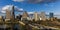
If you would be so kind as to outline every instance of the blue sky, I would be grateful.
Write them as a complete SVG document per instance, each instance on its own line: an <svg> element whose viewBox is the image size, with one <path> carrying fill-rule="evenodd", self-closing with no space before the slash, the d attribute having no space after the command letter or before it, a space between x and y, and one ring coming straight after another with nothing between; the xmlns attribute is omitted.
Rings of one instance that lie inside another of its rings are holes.
<svg viewBox="0 0 60 30"><path fill-rule="evenodd" d="M38 12L45 11L46 13L53 12L55 14L59 14L60 16L60 2L59 1L51 3L34 3L22 2L16 2L12 0L0 0L0 12L2 8L3 7L7 5L11 5L11 4L15 6L19 6L17 7L22 8L25 10L23 11L32 12L36 12L34 11Z"/></svg>

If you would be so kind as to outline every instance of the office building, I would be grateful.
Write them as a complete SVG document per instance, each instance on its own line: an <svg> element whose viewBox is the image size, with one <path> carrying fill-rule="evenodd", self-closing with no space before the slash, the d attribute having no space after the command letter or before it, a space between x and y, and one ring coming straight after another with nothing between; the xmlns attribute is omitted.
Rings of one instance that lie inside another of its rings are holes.
<svg viewBox="0 0 60 30"><path fill-rule="evenodd" d="M11 19L14 20L15 18L14 10L14 6L12 6L11 15L12 16Z"/></svg>
<svg viewBox="0 0 60 30"><path fill-rule="evenodd" d="M6 13L6 19L11 19L11 13L7 8Z"/></svg>
<svg viewBox="0 0 60 30"><path fill-rule="evenodd" d="M9 19L14 18L15 14L14 16L14 6L10 7L13 9L9 10L11 9L6 9L6 19Z"/></svg>
<svg viewBox="0 0 60 30"><path fill-rule="evenodd" d="M29 14L29 18L31 21L35 18L33 18L33 14Z"/></svg>
<svg viewBox="0 0 60 30"><path fill-rule="evenodd" d="M11 15L11 10L10 12L7 8L6 13L6 17L5 21L10 21L12 16Z"/></svg>
<svg viewBox="0 0 60 30"><path fill-rule="evenodd" d="M44 20L46 20L46 16L45 12L41 12L40 15L40 20L46 21Z"/></svg>
<svg viewBox="0 0 60 30"><path fill-rule="evenodd" d="M10 7L13 9L6 9L6 17L5 21L8 21L12 19L13 21L15 17L14 12L14 6Z"/></svg>
<svg viewBox="0 0 60 30"><path fill-rule="evenodd" d="M0 17L0 22L4 21L3 20L3 17L1 15Z"/></svg>
<svg viewBox="0 0 60 30"><path fill-rule="evenodd" d="M26 20L27 18L28 17L29 17L28 13L25 11L24 11L22 16L22 20Z"/></svg>
<svg viewBox="0 0 60 30"><path fill-rule="evenodd" d="M34 20L37 21L39 20L39 16L37 12L35 12L34 15Z"/></svg>
<svg viewBox="0 0 60 30"><path fill-rule="evenodd" d="M2 16L0 16L0 21L2 18Z"/></svg>
<svg viewBox="0 0 60 30"><path fill-rule="evenodd" d="M53 13L49 13L49 18L52 22L54 19L54 14Z"/></svg>
<svg viewBox="0 0 60 30"><path fill-rule="evenodd" d="M53 13L49 13L49 18L53 18L54 16L54 14Z"/></svg>

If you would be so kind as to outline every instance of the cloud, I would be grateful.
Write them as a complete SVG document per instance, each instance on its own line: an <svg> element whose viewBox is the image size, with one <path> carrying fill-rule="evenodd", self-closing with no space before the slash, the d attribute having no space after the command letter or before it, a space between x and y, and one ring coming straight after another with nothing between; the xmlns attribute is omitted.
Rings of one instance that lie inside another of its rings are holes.
<svg viewBox="0 0 60 30"><path fill-rule="evenodd" d="M14 5L7 5L3 7L1 12L4 13L6 13L6 9L7 10L11 11L13 6ZM20 8L16 6L14 6L14 9L18 11L23 11L23 8Z"/></svg>
<svg viewBox="0 0 60 30"><path fill-rule="evenodd" d="M30 0L27 2L34 3L50 3L58 1L59 0Z"/></svg>
<svg viewBox="0 0 60 30"><path fill-rule="evenodd" d="M23 2L25 0L14 0L12 1L19 2Z"/></svg>
<svg viewBox="0 0 60 30"><path fill-rule="evenodd" d="M7 5L3 7L2 10L8 10L6 9L11 10L12 10L13 5ZM20 10L20 11L24 9L22 8L17 7L19 6L14 6L15 11L16 10Z"/></svg>
<svg viewBox="0 0 60 30"><path fill-rule="evenodd" d="M3 7L2 10L12 10L12 6L14 5L7 5Z"/></svg>
<svg viewBox="0 0 60 30"><path fill-rule="evenodd" d="M36 3L34 4L39 3L41 4L42 2L42 4L45 3L52 3L58 1L60 1L60 0L14 0L12 1L19 2L23 2L32 3Z"/></svg>
<svg viewBox="0 0 60 30"><path fill-rule="evenodd" d="M1 13L6 13L6 11L1 11Z"/></svg>
<svg viewBox="0 0 60 30"><path fill-rule="evenodd" d="M34 14L34 12L26 12L29 14Z"/></svg>
<svg viewBox="0 0 60 30"><path fill-rule="evenodd" d="M18 8L20 7L15 6L15 10L23 11L23 8Z"/></svg>

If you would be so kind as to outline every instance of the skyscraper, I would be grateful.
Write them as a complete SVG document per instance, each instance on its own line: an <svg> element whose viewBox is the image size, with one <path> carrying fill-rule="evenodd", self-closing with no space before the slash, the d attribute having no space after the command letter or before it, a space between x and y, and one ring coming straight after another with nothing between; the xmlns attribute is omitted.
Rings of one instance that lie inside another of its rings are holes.
<svg viewBox="0 0 60 30"><path fill-rule="evenodd" d="M11 15L13 17L11 17L14 21L15 17L14 10L14 6L12 6Z"/></svg>
<svg viewBox="0 0 60 30"><path fill-rule="evenodd" d="M12 19L10 18L14 19L15 18L14 11L14 6L10 7L13 9L10 9L12 10L6 9L6 19Z"/></svg>
<svg viewBox="0 0 60 30"><path fill-rule="evenodd" d="M22 17L23 20L27 19L27 17L29 17L28 13L25 11L24 10Z"/></svg>
<svg viewBox="0 0 60 30"><path fill-rule="evenodd" d="M33 14L29 14L29 17L31 21L34 19L33 16Z"/></svg>
<svg viewBox="0 0 60 30"><path fill-rule="evenodd" d="M39 16L37 12L35 12L34 15L34 20L37 21L39 20Z"/></svg>
<svg viewBox="0 0 60 30"><path fill-rule="evenodd" d="M40 20L46 21L44 20L46 20L46 16L45 12L41 12L40 15Z"/></svg>
<svg viewBox="0 0 60 30"><path fill-rule="evenodd" d="M0 22L4 21L1 19L3 19L1 15L0 18Z"/></svg>
<svg viewBox="0 0 60 30"><path fill-rule="evenodd" d="M14 11L14 6L10 7L12 8L6 9L6 17L5 21L11 21L9 20L14 21L15 16Z"/></svg>
<svg viewBox="0 0 60 30"><path fill-rule="evenodd" d="M49 18L53 18L54 16L54 14L53 13L49 13Z"/></svg>
<svg viewBox="0 0 60 30"><path fill-rule="evenodd" d="M11 13L7 8L6 13L6 19L11 19Z"/></svg>
<svg viewBox="0 0 60 30"><path fill-rule="evenodd" d="M49 13L49 18L52 22L54 19L54 14L53 13Z"/></svg>

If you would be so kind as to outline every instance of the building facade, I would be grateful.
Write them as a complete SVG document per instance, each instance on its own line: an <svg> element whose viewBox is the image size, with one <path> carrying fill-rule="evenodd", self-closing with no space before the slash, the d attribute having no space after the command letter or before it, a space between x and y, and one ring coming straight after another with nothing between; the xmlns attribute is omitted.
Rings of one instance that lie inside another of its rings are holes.
<svg viewBox="0 0 60 30"><path fill-rule="evenodd" d="M49 18L53 18L54 16L54 14L53 13L49 13Z"/></svg>
<svg viewBox="0 0 60 30"><path fill-rule="evenodd" d="M53 13L49 13L49 18L52 22L54 19L54 14Z"/></svg>
<svg viewBox="0 0 60 30"><path fill-rule="evenodd" d="M34 15L34 20L37 21L39 20L39 16L37 12L35 12Z"/></svg>
<svg viewBox="0 0 60 30"><path fill-rule="evenodd" d="M26 18L29 17L28 13L25 11L24 11L22 16L22 20L28 19Z"/></svg>
<svg viewBox="0 0 60 30"><path fill-rule="evenodd" d="M40 20L46 21L44 20L46 20L46 16L45 12L41 12L40 15Z"/></svg>
<svg viewBox="0 0 60 30"><path fill-rule="evenodd" d="M11 19L11 12L8 10L6 10L6 19Z"/></svg>

